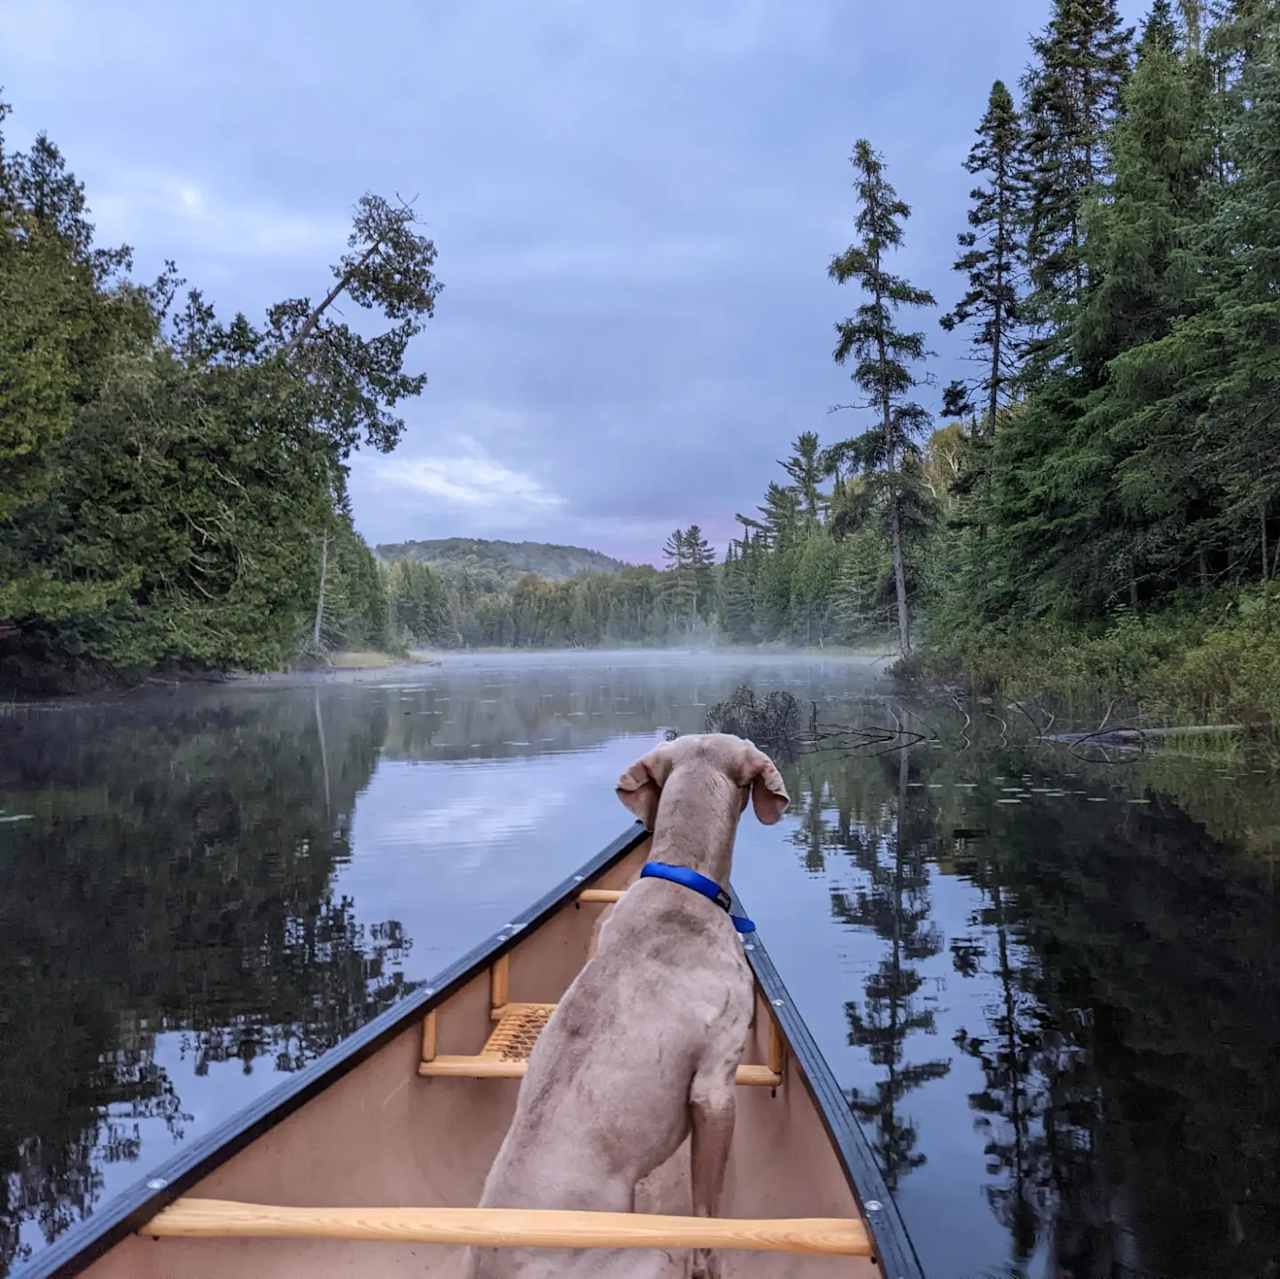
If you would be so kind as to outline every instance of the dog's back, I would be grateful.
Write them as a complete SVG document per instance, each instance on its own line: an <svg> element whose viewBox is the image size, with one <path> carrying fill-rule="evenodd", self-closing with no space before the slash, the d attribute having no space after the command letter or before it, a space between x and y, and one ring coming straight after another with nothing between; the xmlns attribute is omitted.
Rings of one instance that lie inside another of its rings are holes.
<svg viewBox="0 0 1280 1279"><path fill-rule="evenodd" d="M672 1156L688 1134L690 1094L696 1075L735 1072L746 1038L752 1006L752 983L739 940L727 915L711 901L665 881L641 880L629 889L602 930L598 950L566 992L532 1052L513 1122L485 1185L482 1206L633 1211L636 1184ZM475 1254L476 1276L556 1274L628 1272L627 1259L594 1252L501 1253L481 1249ZM655 1274L653 1253L632 1254L640 1274Z"/></svg>

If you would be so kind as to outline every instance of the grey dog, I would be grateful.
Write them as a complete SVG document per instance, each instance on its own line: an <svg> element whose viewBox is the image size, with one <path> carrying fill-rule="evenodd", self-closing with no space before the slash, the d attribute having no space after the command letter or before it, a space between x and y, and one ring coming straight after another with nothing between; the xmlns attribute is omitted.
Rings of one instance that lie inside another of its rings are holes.
<svg viewBox="0 0 1280 1279"><path fill-rule="evenodd" d="M532 1051L511 1126L486 1181L480 1206L635 1211L637 1184L665 1163L690 1136L693 1215L717 1216L734 1123L736 1071L744 1049L753 1006L753 981L733 924L724 910L708 897L667 880L643 878L629 887L600 930L596 952L565 993ZM738 820L750 795L758 819L770 825L780 819L790 800L773 761L750 742L724 733L681 737L644 755L620 775L617 796L653 833L651 860L692 868L723 886L729 879ZM594 1275L618 1279L667 1274L676 1259L645 1250L476 1250L469 1257L474 1279ZM691 1260L695 1279L717 1279L721 1268L714 1253L701 1249Z"/></svg>

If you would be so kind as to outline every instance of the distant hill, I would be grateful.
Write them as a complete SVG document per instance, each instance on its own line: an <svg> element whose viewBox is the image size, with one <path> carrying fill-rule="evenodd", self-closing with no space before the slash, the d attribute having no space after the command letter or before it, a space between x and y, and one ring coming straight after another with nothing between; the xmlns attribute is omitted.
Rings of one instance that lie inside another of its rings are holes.
<svg viewBox="0 0 1280 1279"><path fill-rule="evenodd" d="M377 545L373 550L384 561L411 560L425 562L445 571L469 568L486 569L505 577L516 577L525 573L533 573L550 580L561 580L590 572L618 573L627 568L627 564L590 549L543 543L461 538L448 538Z"/></svg>

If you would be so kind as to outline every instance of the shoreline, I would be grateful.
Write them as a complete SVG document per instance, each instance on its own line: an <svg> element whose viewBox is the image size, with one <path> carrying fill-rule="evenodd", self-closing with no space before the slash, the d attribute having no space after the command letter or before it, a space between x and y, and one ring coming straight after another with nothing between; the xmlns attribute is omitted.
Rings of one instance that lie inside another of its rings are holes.
<svg viewBox="0 0 1280 1279"><path fill-rule="evenodd" d="M215 671L153 672L131 681L101 682L96 686L51 693L0 697L0 714L23 710L119 700L144 695L203 687L284 688L337 684L348 685L400 678L472 659L573 657L590 660L605 656L620 659L650 655L699 659L828 660L873 667L877 676L884 676L897 654L884 652L880 646L860 648L762 646L547 648L488 647L464 649L417 650L403 656L369 651L335 653L331 664L270 671Z"/></svg>

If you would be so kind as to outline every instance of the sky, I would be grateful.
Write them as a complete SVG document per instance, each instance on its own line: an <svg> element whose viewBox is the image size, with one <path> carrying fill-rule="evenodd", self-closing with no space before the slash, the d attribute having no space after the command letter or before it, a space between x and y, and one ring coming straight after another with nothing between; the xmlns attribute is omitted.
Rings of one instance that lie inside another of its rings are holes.
<svg viewBox="0 0 1280 1279"><path fill-rule="evenodd" d="M408 427L395 453L354 455L350 483L356 526L371 543L451 536L547 541L591 547L634 562L656 562L669 531L696 522L719 549L736 531L734 512L752 512L799 432L816 429L826 442L859 433L867 412L831 407L857 399L846 370L833 363L834 324L860 303L855 286L832 283L826 266L854 237L850 153L857 137L870 138L913 213L893 269L934 292L940 307L917 314L935 352L918 398L936 410L946 381L965 373L963 334L945 335L936 322L963 290L952 265L972 182L961 166L995 77L1014 85L1027 61L1027 36L1047 21L1050 0L716 0L541 0L535 5L478 0L176 4L169 0L5 0L0 6L0 83L11 106L10 147L47 131L84 183L101 242L133 244L139 276L154 275L167 257L226 314L258 314L281 297L324 294L344 245L353 204L365 190L411 198L437 248L442 294L407 363L430 378L424 395L402 407ZM1145 0L1120 0L1127 21L1140 20ZM357 307L342 316L363 328Z"/></svg>

